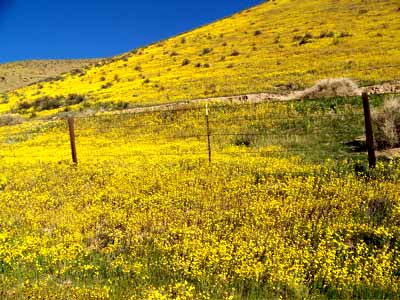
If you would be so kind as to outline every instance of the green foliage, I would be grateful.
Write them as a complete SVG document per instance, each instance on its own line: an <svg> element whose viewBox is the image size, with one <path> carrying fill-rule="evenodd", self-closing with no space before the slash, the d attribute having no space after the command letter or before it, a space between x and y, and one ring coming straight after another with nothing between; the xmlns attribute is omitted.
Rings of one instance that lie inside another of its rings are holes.
<svg viewBox="0 0 400 300"><path fill-rule="evenodd" d="M201 53L202 56L206 55L212 52L212 48L204 48Z"/></svg>
<svg viewBox="0 0 400 300"><path fill-rule="evenodd" d="M240 54L240 52L236 49L235 49L231 52L231 56L239 56Z"/></svg>
<svg viewBox="0 0 400 300"><path fill-rule="evenodd" d="M239 135L234 138L233 140L233 144L237 146L244 146L248 147L252 145L254 143L255 137L255 136L247 134L242 134L244 135Z"/></svg>
<svg viewBox="0 0 400 300"><path fill-rule="evenodd" d="M187 58L185 58L182 62L182 66L184 66L189 65L191 61Z"/></svg>
<svg viewBox="0 0 400 300"><path fill-rule="evenodd" d="M38 112L40 111L56 109L65 106L74 105L79 104L85 101L85 96L76 94L70 94L66 97L62 96L57 96L53 97L45 96L37 99L30 103L26 101L19 103L16 110L19 112L23 112L31 109Z"/></svg>
<svg viewBox="0 0 400 300"><path fill-rule="evenodd" d="M110 82L107 83L102 85L101 88L103 89L107 89L111 87L112 87L113 84Z"/></svg>
<svg viewBox="0 0 400 300"><path fill-rule="evenodd" d="M7 104L9 100L8 99L8 95L5 93L1 93L0 96L0 103L3 104Z"/></svg>
<svg viewBox="0 0 400 300"><path fill-rule="evenodd" d="M379 197L371 199L368 203L368 216L372 222L378 225L382 225L383 221L390 216L392 210L394 205L392 200L386 197Z"/></svg>

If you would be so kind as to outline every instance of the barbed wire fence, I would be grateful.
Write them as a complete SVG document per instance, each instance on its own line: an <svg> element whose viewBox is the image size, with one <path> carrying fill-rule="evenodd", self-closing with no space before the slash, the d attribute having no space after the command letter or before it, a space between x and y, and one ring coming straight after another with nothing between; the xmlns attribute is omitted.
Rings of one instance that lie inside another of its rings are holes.
<svg viewBox="0 0 400 300"><path fill-rule="evenodd" d="M279 102L252 103L237 105L218 104L200 105L193 107L134 113L106 114L94 116L71 116L67 118L47 121L38 126L32 126L27 129L11 129L3 140L0 156L16 159L28 159L42 161L72 160L73 163L116 159L129 160L137 160L143 157L167 157L173 159L180 157L199 157L211 163L217 158L226 156L245 157L249 155L268 157L279 157L298 156L304 159L319 162L329 158L336 160L364 156L368 149L369 166L374 167L376 163L368 95L363 94L364 109L354 109L344 112L336 112L334 107L321 110L311 108L307 111L293 109L294 102ZM354 152L348 151L355 145L348 145L359 136L366 136L364 145ZM51 132L45 140L40 137L47 132Z"/></svg>

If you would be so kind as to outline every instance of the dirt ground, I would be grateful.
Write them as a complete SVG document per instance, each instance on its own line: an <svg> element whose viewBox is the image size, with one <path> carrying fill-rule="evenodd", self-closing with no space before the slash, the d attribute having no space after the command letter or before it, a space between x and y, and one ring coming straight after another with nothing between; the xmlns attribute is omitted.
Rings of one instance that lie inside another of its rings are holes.
<svg viewBox="0 0 400 300"><path fill-rule="evenodd" d="M240 95L220 97L197 99L179 102L142 107L128 109L120 111L106 112L108 114L131 113L136 113L152 111L169 110L174 110L187 107L194 104L209 103L259 103L269 101L285 101L301 99L304 91L295 91L289 93L283 94L263 93ZM365 91L370 94L383 94L400 93L400 81L395 81L377 85L359 88L358 90L354 91L354 94L361 95L361 93Z"/></svg>

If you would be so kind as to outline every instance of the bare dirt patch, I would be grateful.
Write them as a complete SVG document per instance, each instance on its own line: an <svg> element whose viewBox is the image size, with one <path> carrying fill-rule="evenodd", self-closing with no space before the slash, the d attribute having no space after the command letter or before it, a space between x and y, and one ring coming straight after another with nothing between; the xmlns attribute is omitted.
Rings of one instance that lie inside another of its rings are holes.
<svg viewBox="0 0 400 300"><path fill-rule="evenodd" d="M307 90L302 90L283 94L265 93L259 93L240 95L216 97L189 100L185 101L149 106L133 108L119 111L105 112L109 114L130 113L138 113L151 111L170 110L183 109L191 106L191 105L211 103L230 103L234 104L247 103L259 103L271 101L287 101L299 99L302 99ZM351 95L360 95L365 91L371 94L381 94L400 93L400 81L395 81L393 82L385 83L381 85L377 85L359 88L355 88L351 93Z"/></svg>

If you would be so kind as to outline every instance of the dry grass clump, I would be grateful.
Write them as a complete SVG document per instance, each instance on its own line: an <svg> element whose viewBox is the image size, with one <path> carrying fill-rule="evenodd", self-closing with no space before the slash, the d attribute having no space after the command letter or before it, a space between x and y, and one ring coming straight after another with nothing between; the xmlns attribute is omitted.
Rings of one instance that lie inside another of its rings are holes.
<svg viewBox="0 0 400 300"><path fill-rule="evenodd" d="M382 110L377 110L373 112L374 131L375 137L376 146L380 149L386 149L391 148L400 147L400 97L393 96L385 100Z"/></svg>
<svg viewBox="0 0 400 300"><path fill-rule="evenodd" d="M358 94L358 87L356 83L350 79L346 78L336 78L332 79L326 79L318 81L314 86L303 91L300 97L303 99L308 99L329 97L342 96L354 96Z"/></svg>
<svg viewBox="0 0 400 300"><path fill-rule="evenodd" d="M0 116L0 126L4 126L15 125L23 123L25 120L24 118L17 114L3 114L1 115Z"/></svg>

